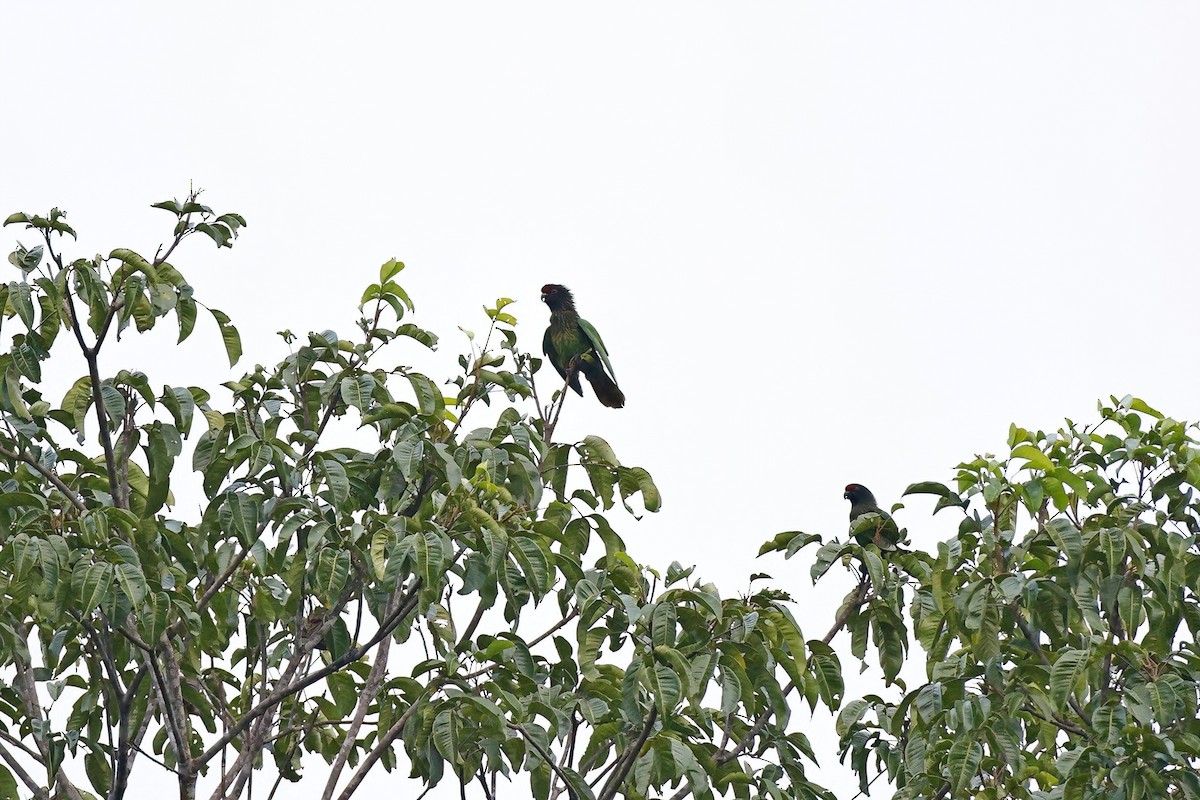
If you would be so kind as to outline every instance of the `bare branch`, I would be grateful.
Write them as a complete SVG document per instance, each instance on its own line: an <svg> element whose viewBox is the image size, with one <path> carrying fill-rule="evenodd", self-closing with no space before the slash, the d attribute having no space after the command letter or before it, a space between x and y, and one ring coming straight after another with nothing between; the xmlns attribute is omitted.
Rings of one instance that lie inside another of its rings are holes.
<svg viewBox="0 0 1200 800"><path fill-rule="evenodd" d="M375 763L389 750L392 744L403 732L404 728L418 707L418 703L413 703L388 730L385 734L379 737L375 745L364 758L339 796L337 800L348 800L357 789ZM442 685L440 680L436 679L429 685L429 691L435 691Z"/></svg>
<svg viewBox="0 0 1200 800"><path fill-rule="evenodd" d="M353 749L371 703L375 701L379 688L387 674L387 664L392 638L387 636L380 644L375 656L375 660L359 697L353 719L344 734L345 738L332 765L321 800L331 800L338 780Z"/></svg>

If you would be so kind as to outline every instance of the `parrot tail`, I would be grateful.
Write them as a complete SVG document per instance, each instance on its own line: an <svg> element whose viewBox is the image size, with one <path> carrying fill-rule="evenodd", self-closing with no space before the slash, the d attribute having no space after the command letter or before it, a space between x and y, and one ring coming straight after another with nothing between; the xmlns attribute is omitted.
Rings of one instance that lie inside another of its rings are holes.
<svg viewBox="0 0 1200 800"><path fill-rule="evenodd" d="M604 406L612 408L622 408L625 403L625 396L614 381L597 365L589 365L585 364L583 371L598 399Z"/></svg>

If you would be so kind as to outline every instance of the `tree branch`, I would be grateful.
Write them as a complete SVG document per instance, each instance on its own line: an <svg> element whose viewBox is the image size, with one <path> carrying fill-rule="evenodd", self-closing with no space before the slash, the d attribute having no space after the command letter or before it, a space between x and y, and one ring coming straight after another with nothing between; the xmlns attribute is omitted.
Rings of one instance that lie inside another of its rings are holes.
<svg viewBox="0 0 1200 800"><path fill-rule="evenodd" d="M579 800L578 792L572 787L568 777L550 753L544 749L536 739L530 735L522 724L507 722L508 727L521 733L525 739L538 753L556 775L564 784L571 800Z"/></svg>
<svg viewBox="0 0 1200 800"><path fill-rule="evenodd" d="M49 794L42 789L37 781L33 779L16 758L8 749L0 745L0 757L8 764L10 768L37 800L50 800Z"/></svg>
<svg viewBox="0 0 1200 800"><path fill-rule="evenodd" d="M352 751L370 705L376 698L380 686L386 676L388 655L390 651L391 636L382 640L375 655L375 660L358 700L354 716L345 733L345 738L332 765L321 800L331 800L339 778Z"/></svg>
<svg viewBox="0 0 1200 800"><path fill-rule="evenodd" d="M597 797L597 800L613 800L622 783L632 768L638 754L648 738L657 718L657 707L652 707L639 737L619 758L613 772Z"/></svg>
<svg viewBox="0 0 1200 800"><path fill-rule="evenodd" d="M220 753L223 748L241 734L251 723L286 699L361 658L383 639L390 635L401 622L416 609L419 592L422 582L418 577L400 607L384 621L375 635L361 646L352 648L326 666L289 685L277 688L256 706L248 710L236 724L231 727L199 757L195 761L196 767L201 766ZM319 635L313 642L313 647L319 639Z"/></svg>
<svg viewBox="0 0 1200 800"><path fill-rule="evenodd" d="M98 347L89 347L84 338L71 290L67 287L64 294L68 304L71 328L87 363L91 384L92 404L94 405L99 426L98 436L103 449L110 492L115 505L120 508L126 508L121 503L121 493L116 470L115 455L109 430L106 411L103 404L97 354Z"/></svg>
<svg viewBox="0 0 1200 800"><path fill-rule="evenodd" d="M66 484L54 470L48 468L24 452L18 452L0 445L0 456L24 463L39 473L45 478L69 500L76 509L82 512L87 512L87 507L82 497L71 489Z"/></svg>
<svg viewBox="0 0 1200 800"><path fill-rule="evenodd" d="M46 721L38 701L36 683L30 668L22 656L19 648L14 648L12 658L17 680L15 685L29 720L41 723ZM58 784L63 792L72 800L82 800L81 796L60 765L51 777L51 786ZM41 757L41 763L48 768L51 762L50 751L44 734L34 732L34 740ZM29 632L25 625L21 623L13 626L13 629L27 648Z"/></svg>
<svg viewBox="0 0 1200 800"><path fill-rule="evenodd" d="M350 780L339 796L337 800L348 800L357 789L375 763L389 750L391 745L403 732L404 728L419 706L415 701L400 717L376 743L351 776ZM436 691L441 685L441 681L436 679L429 685L429 691Z"/></svg>
<svg viewBox="0 0 1200 800"><path fill-rule="evenodd" d="M1042 663L1048 667L1053 666L1037 641L1034 632L1015 602L1009 605L1013 611L1016 622L1023 635L1032 647ZM1082 721L1090 728L1092 724L1091 717L1072 694L1068 696L1068 703Z"/></svg>

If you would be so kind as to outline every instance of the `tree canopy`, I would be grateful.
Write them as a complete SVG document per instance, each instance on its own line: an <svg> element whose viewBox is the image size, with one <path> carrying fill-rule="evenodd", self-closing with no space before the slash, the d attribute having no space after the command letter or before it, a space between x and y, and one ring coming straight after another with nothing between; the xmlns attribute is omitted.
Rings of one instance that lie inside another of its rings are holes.
<svg viewBox="0 0 1200 800"><path fill-rule="evenodd" d="M663 503L649 471L622 462L604 437L554 441L567 386L520 343L509 299L495 300L449 376L430 377L411 367L416 351L438 347L438 336L414 323L414 304L399 281L404 263L389 259L363 294L357 335L282 333L289 355L214 387L158 385L146 371L104 371L120 335L149 334L168 322L180 343L194 333L201 310L210 315L232 368L243 349L232 319L193 296L179 246L197 234L230 248L247 223L239 214L215 212L194 195L154 205L172 219L171 236L152 258L122 248L88 259L64 253L75 233L60 210L5 220L38 238L9 255L18 277L0 287L4 348L0 359L0 797L126 797L135 767L177 782L180 798L270 796L302 778L306 795L349 799L373 770L400 771L417 785L458 784L480 798L834 797L807 774L816 757L797 709L835 711L842 755L868 793L882 777L901 797L1076 798L1199 797L1200 724L1197 720L1200 450L1194 429L1130 397L1101 404L1099 419L1048 433L1011 427L1007 454L964 461L950 483L916 482L908 493L936 495L936 511L962 515L957 534L930 553L858 543L850 530L825 535L788 531L765 542L761 555L791 557L813 545L812 580L844 569L854 584L820 638L806 637L792 613L788 588L755 579L756 588L731 598L678 562L658 568L637 563L618 532ZM879 693L846 699L837 637L846 634L850 656L881 667ZM45 397L44 364L62 370L74 351L86 365L60 401ZM175 496L194 475L205 504L196 518L180 518ZM918 645L927 666L919 686L903 668Z"/></svg>
<svg viewBox="0 0 1200 800"><path fill-rule="evenodd" d="M822 545L811 570L815 581L849 551L860 579L843 606L854 655L866 659L869 638L886 680L905 690L899 670L914 641L924 653L925 682L893 700L874 694L842 704L837 723L842 748L866 788L872 764L897 785L897 798L943 797L1068 799L1085 798L1200 797L1200 722L1197 718L1200 617L1200 500L1200 452L1193 425L1171 419L1135 397L1100 404L1098 421L1067 424L1051 433L1010 426L1007 456L981 455L958 465L953 483L921 482L906 491L937 496L935 510L961 515L957 535L939 544L934 555L917 551L885 557L833 543ZM798 533L767 544L763 550L784 549L789 556L816 539Z"/></svg>

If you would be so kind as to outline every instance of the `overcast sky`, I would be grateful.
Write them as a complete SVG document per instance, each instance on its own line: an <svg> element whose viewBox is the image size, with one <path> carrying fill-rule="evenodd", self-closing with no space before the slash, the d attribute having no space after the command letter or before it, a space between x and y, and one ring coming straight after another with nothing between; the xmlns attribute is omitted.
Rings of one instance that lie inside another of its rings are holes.
<svg viewBox="0 0 1200 800"><path fill-rule="evenodd" d="M581 312L602 331L629 404L617 412L572 396L558 438L604 435L625 462L649 468L664 494L663 512L639 523L614 515L635 559L662 568L676 558L735 594L757 570L799 595L806 636L822 636L847 586L809 587L807 558L753 560L759 543L783 529L845 534L844 484L862 481L888 506L911 481L950 478L958 461L1002 448L1010 421L1036 429L1093 417L1097 398L1133 392L1175 417L1198 419L1196 253L1200 238L1200 5L1179 3L687 3L639 4L466 4L365 8L357 4L8 4L1 13L5 124L0 125L0 213L66 208L83 256L125 245L151 256L171 220L148 204L203 186L210 206L243 213L250 225L231 252L193 238L174 259L206 303L230 313L246 341L242 371L286 353L274 331L332 328L349 337L361 291L389 256L408 263L401 278L417 305L417 321L443 337L429 371L447 375L464 341L455 327L485 328L481 305L511 296L525 346L536 351L548 315L537 294L547 281L571 286ZM177 349L168 330L104 353L102 369L143 368L154 383L218 384L231 377L211 323L202 319L198 336ZM932 503L920 497L897 515L917 546L933 549L950 519L929 520ZM841 792L853 785L821 733L822 779ZM876 668L855 686L875 689Z"/></svg>

